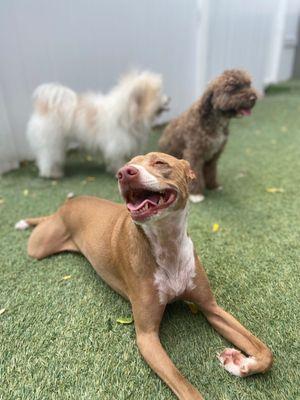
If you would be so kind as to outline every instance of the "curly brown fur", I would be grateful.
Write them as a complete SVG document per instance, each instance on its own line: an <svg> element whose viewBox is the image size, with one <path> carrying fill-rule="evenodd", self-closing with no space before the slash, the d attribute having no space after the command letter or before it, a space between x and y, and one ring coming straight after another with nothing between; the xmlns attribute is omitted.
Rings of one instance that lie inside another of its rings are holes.
<svg viewBox="0 0 300 400"><path fill-rule="evenodd" d="M196 173L197 177L191 188L191 193L194 194L202 195L205 188L210 189L216 189L220 186L217 181L217 161L224 148L227 141L229 132L228 127L231 118L244 115L249 115L257 99L256 91L251 86L251 79L248 73L241 70L234 69L226 71L211 82L208 86L202 97L195 102L190 108L178 117L170 122L164 131L160 139L159 144L161 151L168 153L176 157L188 160Z"/></svg>

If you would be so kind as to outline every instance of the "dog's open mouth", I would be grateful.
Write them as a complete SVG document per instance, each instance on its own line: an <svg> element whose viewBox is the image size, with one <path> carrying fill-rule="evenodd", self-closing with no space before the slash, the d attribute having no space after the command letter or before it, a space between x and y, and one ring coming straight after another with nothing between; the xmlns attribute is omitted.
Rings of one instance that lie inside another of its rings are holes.
<svg viewBox="0 0 300 400"><path fill-rule="evenodd" d="M125 197L127 208L130 211L132 219L137 221L144 220L153 216L157 214L161 210L167 208L172 204L173 204L177 197L177 192L173 189L167 189L160 191L153 191L145 189L135 189L131 188L126 192Z"/></svg>
<svg viewBox="0 0 300 400"><path fill-rule="evenodd" d="M250 108L242 108L237 111L237 115L242 116L250 116L252 112L252 109Z"/></svg>

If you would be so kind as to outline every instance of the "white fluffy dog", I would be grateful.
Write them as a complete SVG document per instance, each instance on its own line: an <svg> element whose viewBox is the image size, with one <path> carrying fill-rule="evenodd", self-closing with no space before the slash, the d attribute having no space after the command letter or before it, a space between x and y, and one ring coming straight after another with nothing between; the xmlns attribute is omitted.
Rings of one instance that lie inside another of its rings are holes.
<svg viewBox="0 0 300 400"><path fill-rule="evenodd" d="M56 84L44 84L38 87L33 94L34 102L34 111L28 123L27 135L39 169L40 176L50 178L58 178L62 176L66 150L70 142L76 141L91 152L100 151L109 172L116 172L131 157L140 153L147 142L152 123L157 116L167 108L168 99L162 92L162 76L145 71L139 73L135 72L127 75L108 94L95 93L77 94L69 88Z"/></svg>

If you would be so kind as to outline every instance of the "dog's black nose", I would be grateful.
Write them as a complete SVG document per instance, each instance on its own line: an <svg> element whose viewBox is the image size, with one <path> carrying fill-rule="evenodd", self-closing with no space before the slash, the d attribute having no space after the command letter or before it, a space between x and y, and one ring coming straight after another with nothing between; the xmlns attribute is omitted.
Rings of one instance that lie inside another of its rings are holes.
<svg viewBox="0 0 300 400"><path fill-rule="evenodd" d="M132 166L123 166L117 173L117 178L119 181L120 182L124 183L129 181L136 177L138 175L139 171L138 169Z"/></svg>

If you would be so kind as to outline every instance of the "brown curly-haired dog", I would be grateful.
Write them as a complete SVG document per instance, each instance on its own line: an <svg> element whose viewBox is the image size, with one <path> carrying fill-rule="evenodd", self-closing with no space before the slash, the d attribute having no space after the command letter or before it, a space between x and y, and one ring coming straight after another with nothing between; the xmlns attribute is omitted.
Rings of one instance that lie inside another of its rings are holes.
<svg viewBox="0 0 300 400"><path fill-rule="evenodd" d="M217 189L221 188L217 181L217 161L224 148L227 141L229 132L228 127L231 118L251 114L251 110L257 99L256 91L251 86L251 79L248 73L241 70L234 69L226 71L211 82L202 97L195 102L188 110L175 119L170 122L164 131L160 139L159 144L161 151L168 153L176 157L187 159L197 176L191 188L190 200L194 202L198 202L204 199L203 193L205 188L210 189Z"/></svg>

